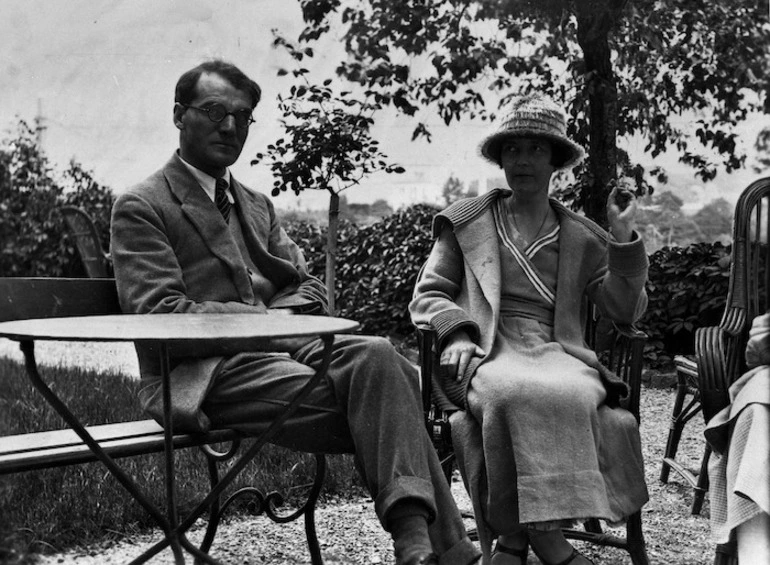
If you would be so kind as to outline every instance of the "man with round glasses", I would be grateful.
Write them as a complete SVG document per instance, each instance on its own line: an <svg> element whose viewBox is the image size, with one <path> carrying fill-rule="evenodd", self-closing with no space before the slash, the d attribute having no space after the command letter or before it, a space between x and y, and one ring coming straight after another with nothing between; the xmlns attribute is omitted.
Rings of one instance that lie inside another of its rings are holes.
<svg viewBox="0 0 770 565"><path fill-rule="evenodd" d="M111 248L121 307L128 313L214 312L265 315L284 309L299 313L326 314L325 287L308 273L302 252L283 230L268 198L241 185L228 171L242 151L261 93L259 86L231 64L215 59L184 73L177 83L173 116L179 135L179 149L160 170L119 196L113 208ZM469 539L424 426L415 369L383 338L354 335L336 337L334 357L325 378L286 425L275 443L307 452L355 453L358 466L373 497L378 518L393 538L397 565L469 565L481 555ZM320 340L296 339L282 344L283 354L193 350L172 358L172 417L176 430L193 432L221 426L255 434L262 431L315 372L322 348ZM143 386L139 396L146 411L162 422L161 371L154 353L137 344Z"/></svg>

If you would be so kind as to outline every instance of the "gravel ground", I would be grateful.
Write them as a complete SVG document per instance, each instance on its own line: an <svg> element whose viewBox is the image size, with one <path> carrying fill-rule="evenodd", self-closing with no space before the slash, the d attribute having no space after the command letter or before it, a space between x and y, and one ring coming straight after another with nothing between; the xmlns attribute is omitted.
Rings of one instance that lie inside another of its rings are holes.
<svg viewBox="0 0 770 565"><path fill-rule="evenodd" d="M674 396L672 390L644 389L642 399L642 439L650 501L644 508L643 523L651 564L666 563L685 565L699 565L713 562L713 547L708 538L708 497L701 516L691 516L692 489L673 472L668 485L659 483L660 462L668 431L668 425ZM370 499L321 503L317 512L318 536L326 564L388 565L393 563L390 537L381 529ZM210 554L228 564L284 565L309 562L302 522L278 525L261 516L236 518L222 524ZM128 374L138 374L132 346L125 344L103 344L94 356L94 345L51 343L38 348L39 359L52 364L76 362L105 371L118 370ZM160 539L155 533L126 536L94 546L72 549L64 553L39 557L40 564L93 565L126 563ZM703 448L702 419L695 417L687 426L680 445L680 459L693 469L698 467ZM576 544L599 564L630 564L627 554L617 550ZM460 482L455 480L453 491L461 509L470 509L470 504ZM0 339L0 355L20 356L14 345ZM154 565L174 563L172 553L167 550L149 562ZM204 524L199 523L189 535L193 542L202 539ZM528 564L539 562L531 555Z"/></svg>
<svg viewBox="0 0 770 565"><path fill-rule="evenodd" d="M373 503L370 499L321 505L317 511L318 537L325 565L389 565L393 563L392 544L389 536L381 527L373 509ZM263 516L233 520L221 525L210 554L226 564L259 564L282 565L310 563L302 520L278 526ZM158 535L143 535L99 547L81 548L64 554L42 557L39 564L87 565L114 565L127 563L160 539ZM148 562L154 565L174 564L171 551L167 550ZM202 523L194 528L189 537L192 542L200 542L206 525ZM458 498L462 499L465 494L460 484L456 483ZM468 509L470 504L465 497Z"/></svg>

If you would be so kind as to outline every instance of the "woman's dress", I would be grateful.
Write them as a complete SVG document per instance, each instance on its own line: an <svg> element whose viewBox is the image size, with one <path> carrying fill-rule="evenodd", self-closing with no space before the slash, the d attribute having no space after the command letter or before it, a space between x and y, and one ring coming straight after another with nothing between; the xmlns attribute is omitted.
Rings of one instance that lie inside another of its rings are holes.
<svg viewBox="0 0 770 565"><path fill-rule="evenodd" d="M578 519L596 517L615 522L623 519L617 508L629 508L624 498L630 481L637 480L643 464L636 421L627 410L610 408L603 404L606 394L597 371L567 353L552 339L559 247L559 224L527 245L506 219L501 199L495 210L503 286L498 332L492 350L471 380L467 398L469 411L480 427L486 485L481 503L487 525L497 534L513 533L523 523L550 522L553 527ZM462 423L453 422L453 428L459 424L458 433L463 434Z"/></svg>

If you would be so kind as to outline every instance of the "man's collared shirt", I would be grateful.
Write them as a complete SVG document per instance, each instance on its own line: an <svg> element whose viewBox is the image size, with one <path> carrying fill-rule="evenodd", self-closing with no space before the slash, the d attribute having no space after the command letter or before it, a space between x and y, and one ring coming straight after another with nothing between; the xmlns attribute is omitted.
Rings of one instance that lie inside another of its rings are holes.
<svg viewBox="0 0 770 565"><path fill-rule="evenodd" d="M216 178L211 176L192 165L179 156L181 161L196 179L201 187L210 199L215 203L215 196ZM234 205L234 199L230 191L231 179L231 174L228 167L226 168L224 176L222 177L227 183L228 187L226 191L226 194L230 203Z"/></svg>

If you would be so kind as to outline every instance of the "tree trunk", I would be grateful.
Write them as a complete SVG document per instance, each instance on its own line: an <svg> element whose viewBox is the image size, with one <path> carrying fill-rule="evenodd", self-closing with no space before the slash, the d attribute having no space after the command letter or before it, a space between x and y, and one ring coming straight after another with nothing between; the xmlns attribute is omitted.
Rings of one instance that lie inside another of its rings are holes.
<svg viewBox="0 0 770 565"><path fill-rule="evenodd" d="M337 253L337 239L339 219L339 195L330 189L330 200L328 216L328 223L325 270L325 275L329 313L332 317L336 314L335 295L335 280Z"/></svg>
<svg viewBox="0 0 770 565"><path fill-rule="evenodd" d="M587 216L603 226L607 227L606 202L612 183L617 178L617 149L616 144L617 124L616 119L618 106L616 83L610 57L609 35L625 2L616 0L577 0L578 41L584 53L586 76L585 88L587 91L589 103L589 185L582 187L580 198L582 208Z"/></svg>

